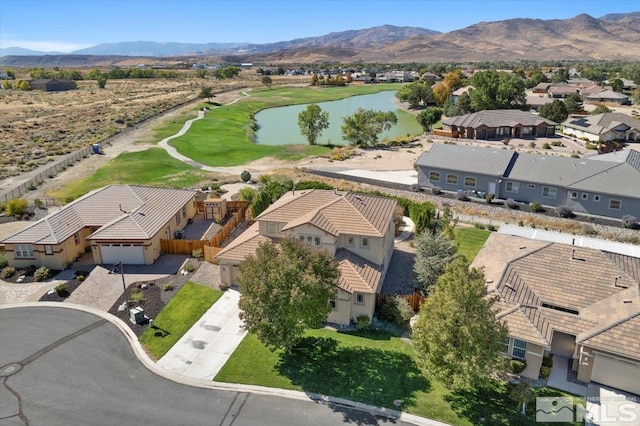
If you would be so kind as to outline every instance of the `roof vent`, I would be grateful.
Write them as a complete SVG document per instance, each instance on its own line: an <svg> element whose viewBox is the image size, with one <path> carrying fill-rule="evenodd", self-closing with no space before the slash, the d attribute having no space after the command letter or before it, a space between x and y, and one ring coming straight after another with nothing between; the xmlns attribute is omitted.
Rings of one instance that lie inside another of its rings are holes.
<svg viewBox="0 0 640 426"><path fill-rule="evenodd" d="M628 304L632 303L632 300L630 299L624 299L623 302L624 304Z"/></svg>
<svg viewBox="0 0 640 426"><path fill-rule="evenodd" d="M614 280L614 287L621 288L625 289L629 287L628 286L623 284L619 284L618 281L618 280L622 278L621 276L616 276Z"/></svg>

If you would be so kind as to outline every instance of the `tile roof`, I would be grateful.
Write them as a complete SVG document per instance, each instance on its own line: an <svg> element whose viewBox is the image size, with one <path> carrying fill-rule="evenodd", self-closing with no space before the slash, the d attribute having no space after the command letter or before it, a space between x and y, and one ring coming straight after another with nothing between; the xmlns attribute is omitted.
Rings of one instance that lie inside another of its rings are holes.
<svg viewBox="0 0 640 426"><path fill-rule="evenodd" d="M338 284L340 288L350 294L354 292L371 293L376 293L380 285L383 272L383 267L375 264L345 249L338 249L335 254L335 258L338 263L338 269L340 273Z"/></svg>
<svg viewBox="0 0 640 426"><path fill-rule="evenodd" d="M537 126L541 124L554 125L557 123L531 113L519 110L509 109L501 110L485 110L474 113L451 117L444 119L443 124L453 126L477 128L484 126L491 128L506 126L513 127L518 125L525 126Z"/></svg>
<svg viewBox="0 0 640 426"><path fill-rule="evenodd" d="M637 119L622 113L614 112L609 113L604 113L591 116L577 117L571 117L562 123L563 126L583 131L589 133L599 135L605 133L613 128L612 123L623 123L632 128L640 130L640 120Z"/></svg>
<svg viewBox="0 0 640 426"><path fill-rule="evenodd" d="M612 90L604 90L599 92L586 94L584 99L595 99L597 100L602 99L606 99L625 100L629 98L629 96L616 92Z"/></svg>
<svg viewBox="0 0 640 426"><path fill-rule="evenodd" d="M540 248L530 250L520 257L515 253L504 263L505 269L493 291L501 298L496 307L499 311L496 316L504 320L509 328L509 335L550 348L554 330L576 336L576 342L640 360L640 276L640 258L557 243L550 243ZM485 244L479 254L480 259L489 259L492 253L497 257L502 256L500 248L514 238L515 245L521 244L523 238L500 235L491 244Z"/></svg>
<svg viewBox="0 0 640 426"><path fill-rule="evenodd" d="M431 146L430 150L421 154L416 163L417 166L421 166L459 171L472 171L476 173L481 174L496 176L502 175L515 158L515 151L497 149L486 147L462 146L438 143Z"/></svg>
<svg viewBox="0 0 640 426"><path fill-rule="evenodd" d="M245 231L217 254L216 257L227 261L238 262L242 261L247 257L255 254L256 250L261 243L271 241L271 239L265 236L259 235L259 223L256 222Z"/></svg>
<svg viewBox="0 0 640 426"><path fill-rule="evenodd" d="M3 240L4 243L59 244L84 227L95 227L99 228L87 239L97 240L106 239L131 240L148 239L154 235L187 203L196 195L195 191L127 185L112 185L91 192L21 231Z"/></svg>

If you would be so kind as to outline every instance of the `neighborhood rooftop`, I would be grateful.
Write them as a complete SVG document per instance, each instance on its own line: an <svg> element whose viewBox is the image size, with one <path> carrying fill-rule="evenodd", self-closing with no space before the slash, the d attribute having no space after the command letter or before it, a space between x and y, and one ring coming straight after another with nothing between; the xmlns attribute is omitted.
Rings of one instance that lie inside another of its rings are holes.
<svg viewBox="0 0 640 426"><path fill-rule="evenodd" d="M519 125L524 126L537 126L543 123L554 126L554 122L531 113L519 110L506 109L508 110L485 110L474 113L447 118L443 120L443 124L454 126L476 128L480 126L485 126L491 128L496 127L507 126L514 127Z"/></svg>

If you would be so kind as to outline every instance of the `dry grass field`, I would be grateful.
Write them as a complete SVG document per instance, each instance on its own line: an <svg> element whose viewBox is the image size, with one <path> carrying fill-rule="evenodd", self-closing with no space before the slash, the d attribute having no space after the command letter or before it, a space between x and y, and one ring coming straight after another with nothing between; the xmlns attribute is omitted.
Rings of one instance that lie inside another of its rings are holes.
<svg viewBox="0 0 640 426"><path fill-rule="evenodd" d="M32 170L53 160L58 156L67 154L79 148L88 146L175 106L196 99L202 87L212 87L214 93L240 88L261 86L260 77L248 69L239 78L219 81L194 78L166 79L146 79L108 80L105 89L99 89L95 81L78 81L78 89L62 92L0 90L0 180ZM281 78L273 78L275 84L282 83Z"/></svg>

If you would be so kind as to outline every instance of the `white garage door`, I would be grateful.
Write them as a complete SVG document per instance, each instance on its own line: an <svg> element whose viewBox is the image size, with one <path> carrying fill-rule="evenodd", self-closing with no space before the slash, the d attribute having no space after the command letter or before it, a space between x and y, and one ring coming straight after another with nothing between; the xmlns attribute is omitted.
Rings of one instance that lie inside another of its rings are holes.
<svg viewBox="0 0 640 426"><path fill-rule="evenodd" d="M609 386L622 390L640 395L640 369L640 365L625 362L598 354L595 355L591 380Z"/></svg>
<svg viewBox="0 0 640 426"><path fill-rule="evenodd" d="M107 244L102 244L100 247L102 258L102 264L118 264L121 260L123 264L145 264L144 255L144 249L142 245Z"/></svg>

